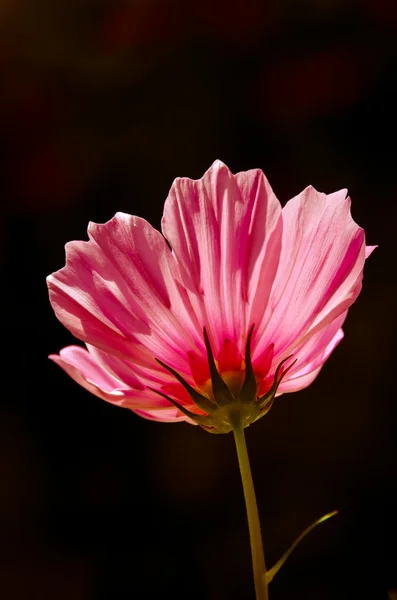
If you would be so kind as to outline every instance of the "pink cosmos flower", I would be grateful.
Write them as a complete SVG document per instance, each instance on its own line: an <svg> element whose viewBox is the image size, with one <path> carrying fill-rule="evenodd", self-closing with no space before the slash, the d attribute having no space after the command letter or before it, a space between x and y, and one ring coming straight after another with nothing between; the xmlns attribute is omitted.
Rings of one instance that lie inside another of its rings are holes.
<svg viewBox="0 0 397 600"><path fill-rule="evenodd" d="M263 173L257 169L233 175L223 162L216 161L200 180L179 178L174 181L165 204L161 234L142 218L118 213L104 225L90 223L88 229L89 242L75 241L66 244L66 266L48 277L50 299L57 317L86 347L70 346L49 357L64 369L77 383L104 400L130 409L142 417L159 421L186 421L199 424L213 432L225 432L231 429L231 406L240 411L245 427L266 413L276 395L303 389L315 379L324 363L343 336L342 326L349 308L361 291L364 263L374 247L366 247L364 231L352 220L346 189L327 195L309 186L282 208Z"/></svg>

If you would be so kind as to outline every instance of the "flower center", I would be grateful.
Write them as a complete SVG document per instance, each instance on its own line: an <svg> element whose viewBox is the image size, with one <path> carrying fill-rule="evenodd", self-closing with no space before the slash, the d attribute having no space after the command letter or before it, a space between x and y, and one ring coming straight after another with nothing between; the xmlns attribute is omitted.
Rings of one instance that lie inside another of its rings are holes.
<svg viewBox="0 0 397 600"><path fill-rule="evenodd" d="M244 428L257 420L267 413L273 402L279 383L296 361L295 361L284 370L283 366L290 356L283 360L278 366L274 375L273 383L266 393L258 397L257 392L257 383L252 366L250 349L253 330L252 326L247 337L245 353L245 360L232 361L234 368L224 370L221 366L226 366L221 357L215 361L207 333L204 327L204 336L210 377L195 376L197 388L193 387L176 371L158 359L156 359L159 364L173 375L189 395L193 403L205 414L196 414L187 409L169 396L157 390L150 388L154 392L166 399L184 414L212 433L226 433L235 428L239 422ZM229 359L227 367L231 364Z"/></svg>
<svg viewBox="0 0 397 600"><path fill-rule="evenodd" d="M227 371L219 372L223 380L232 394L236 397L238 397L241 391L244 382L245 376L245 365L244 370L236 371ZM209 377L206 382L200 387L201 391L210 399L216 402L213 391L212 386L212 381Z"/></svg>

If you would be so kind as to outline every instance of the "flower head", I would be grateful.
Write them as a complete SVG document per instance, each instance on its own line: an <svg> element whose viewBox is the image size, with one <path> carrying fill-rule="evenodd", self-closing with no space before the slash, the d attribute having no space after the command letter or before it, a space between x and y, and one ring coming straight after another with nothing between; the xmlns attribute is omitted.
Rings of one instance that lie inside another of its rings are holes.
<svg viewBox="0 0 397 600"><path fill-rule="evenodd" d="M309 187L282 208L261 170L253 170L233 175L223 163L216 161L199 181L181 177L174 181L165 204L161 234L142 218L119 213L103 225L90 223L88 229L89 242L76 241L66 244L66 266L48 277L50 299L57 317L87 347L71 346L50 357L81 385L100 398L132 410L141 416L158 421L190 421L214 432L229 432L236 417L248 425L266 413L276 395L302 389L311 383L332 351L343 337L342 326L349 308L361 290L364 262L374 247L366 247L364 232L352 219L345 189L326 196Z"/></svg>

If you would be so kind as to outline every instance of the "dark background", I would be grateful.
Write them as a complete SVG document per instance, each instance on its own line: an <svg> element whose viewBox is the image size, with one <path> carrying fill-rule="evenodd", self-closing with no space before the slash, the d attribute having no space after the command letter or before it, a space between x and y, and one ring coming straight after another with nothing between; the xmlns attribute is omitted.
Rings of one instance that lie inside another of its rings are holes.
<svg viewBox="0 0 397 600"><path fill-rule="evenodd" d="M0 417L0 525L0 595L1 599L110 600L142 598L254 599L245 511L232 436L213 436L186 424L153 424L89 395L46 358L74 340L55 318L47 298L45 276L64 265L64 242L86 238L87 221L105 222L118 210L142 216L159 227L164 199L175 176L200 177L217 157L235 171L262 167L283 204L310 183L326 193L348 186L355 220L366 229L368 243L380 245L366 266L364 289L347 320L345 338L310 389L280 398L267 416L247 432L268 561L271 566L306 525L337 507L342 513L313 532L295 552L271 585L271 600L386 599L396 582L396 411L395 407L396 179L396 5L393 1L295 0L109 1L101 0L1 0L0 5L0 133L1 179L0 247L2 266L2 409Z"/></svg>

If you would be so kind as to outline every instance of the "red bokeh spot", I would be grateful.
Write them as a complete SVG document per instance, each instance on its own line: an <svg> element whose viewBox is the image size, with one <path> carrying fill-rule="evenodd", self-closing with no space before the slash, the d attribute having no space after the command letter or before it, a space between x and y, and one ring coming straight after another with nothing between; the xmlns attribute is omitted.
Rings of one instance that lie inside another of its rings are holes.
<svg viewBox="0 0 397 600"><path fill-rule="evenodd" d="M201 31L205 31L214 36L216 40L246 45L250 47L252 43L261 37L261 33L267 28L271 19L272 3L261 0L203 0L196 4L196 8Z"/></svg>
<svg viewBox="0 0 397 600"><path fill-rule="evenodd" d="M31 140L40 137L49 132L65 117L65 104L60 94L54 89L54 85L49 85L45 82L32 80L20 74L15 78L8 72L6 84L7 92L0 100L0 125L2 133L12 145L25 146L29 144Z"/></svg>
<svg viewBox="0 0 397 600"><path fill-rule="evenodd" d="M353 105L361 95L363 88L367 84L369 74L365 66L365 58L361 59L347 48L337 48L317 53L319 54L294 58L290 56L279 60L262 72L259 83L259 91L256 101L257 105L263 116L283 122L289 122L312 116L321 116L339 112Z"/></svg>
<svg viewBox="0 0 397 600"><path fill-rule="evenodd" d="M178 16L173 2L164 3L157 0L148 0L137 4L114 9L106 15L99 32L99 39L103 50L110 52L124 51L138 45L156 45L166 43L173 44L184 30L178 20Z"/></svg>
<svg viewBox="0 0 397 600"><path fill-rule="evenodd" d="M29 153L17 158L10 168L10 179L12 183L12 190L20 207L30 210L40 210L65 203L77 193L84 179L84 173L76 157L73 156L71 151L59 145L49 145L36 148Z"/></svg>

